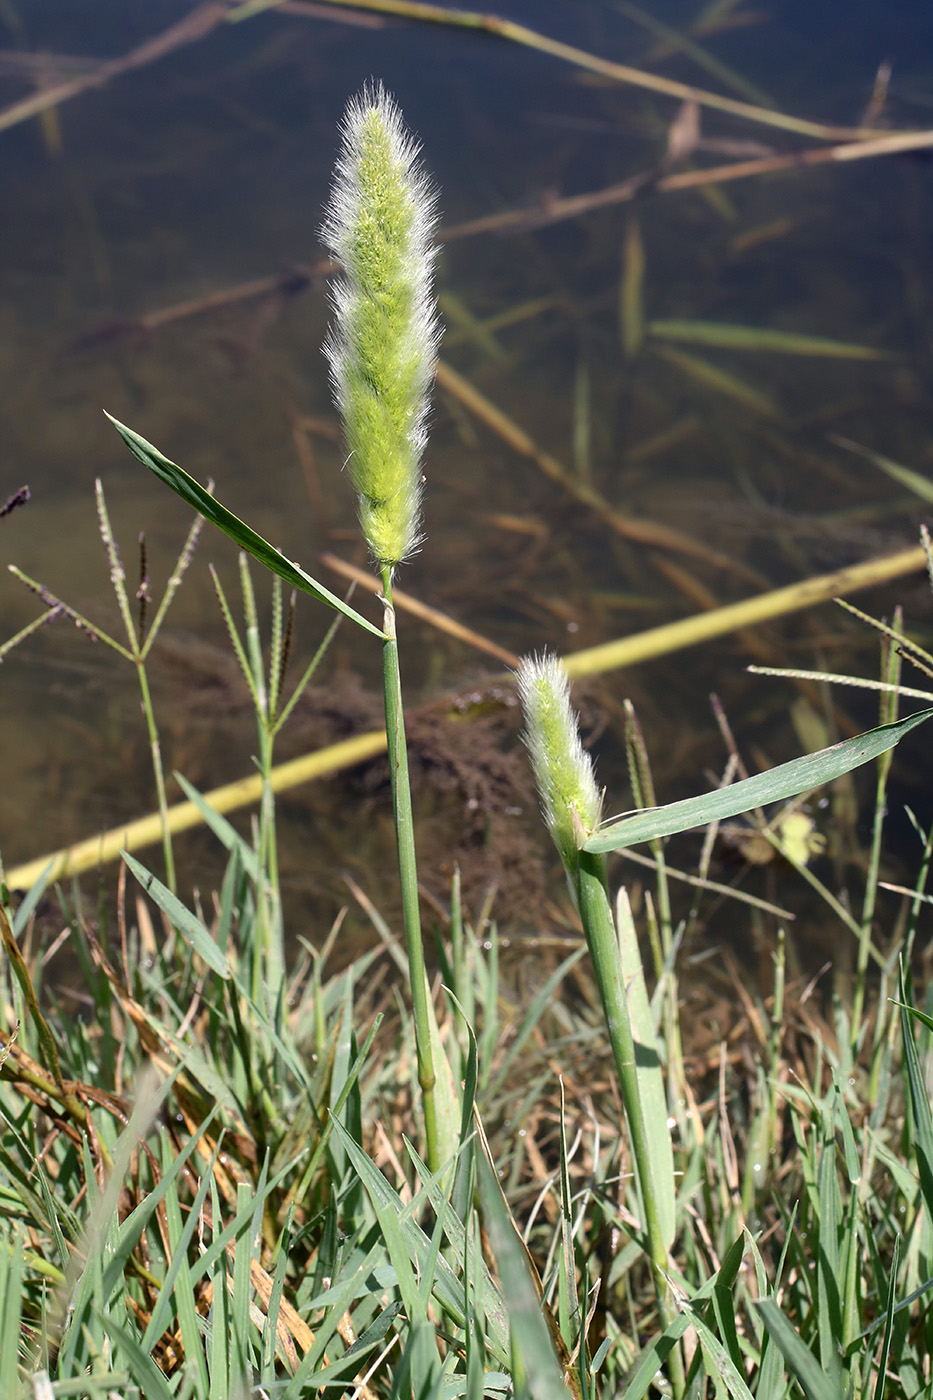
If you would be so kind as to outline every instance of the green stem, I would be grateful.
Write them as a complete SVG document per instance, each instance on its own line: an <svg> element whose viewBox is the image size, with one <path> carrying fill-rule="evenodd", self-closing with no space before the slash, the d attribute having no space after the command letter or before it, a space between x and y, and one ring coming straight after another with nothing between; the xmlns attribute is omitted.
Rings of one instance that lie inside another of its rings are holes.
<svg viewBox="0 0 933 1400"><path fill-rule="evenodd" d="M135 657L142 698L142 704L148 732L161 826L163 851L166 873L166 884L173 893L177 892L176 877L166 791L159 739L145 665L141 657Z"/></svg>
<svg viewBox="0 0 933 1400"><path fill-rule="evenodd" d="M851 1048L853 1055L857 1055L860 1042L865 1001L866 982L869 959L873 947L872 933L880 867L883 832L886 810L886 793L888 777L893 760L893 751L881 755L877 762L876 792L871 843L863 904L860 936L858 944L856 975L851 1017Z"/></svg>
<svg viewBox="0 0 933 1400"><path fill-rule="evenodd" d="M577 869L577 887L580 912L613 1052L642 1202L649 1254L662 1328L673 1320L667 1277L668 1257L653 1189L649 1144L637 1077L635 1051L617 936L606 880L604 859L600 856L580 850ZM675 1400L683 1394L684 1378L680 1350L675 1346L669 1356L670 1378Z"/></svg>
<svg viewBox="0 0 933 1400"><path fill-rule="evenodd" d="M431 1022L428 985L423 952L412 806L402 700L395 611L393 607L390 570L384 569L382 579L385 598L383 660L385 714L403 915L412 999L419 1084L422 1089L428 1164L433 1172L441 1166L435 1093L436 1078L431 1043Z"/></svg>
<svg viewBox="0 0 933 1400"><path fill-rule="evenodd" d="M258 710L259 766L262 782L259 813L258 857L260 881L257 891L257 912L260 923L259 936L254 944L254 960L252 972L252 996L257 1002L262 985L267 988L270 1004L274 1009L285 975L285 968L275 820L275 797L271 782L274 748L274 732L270 727L269 716Z"/></svg>
<svg viewBox="0 0 933 1400"><path fill-rule="evenodd" d="M866 982L880 867L883 830L886 812L887 783L893 761L893 751L880 755L878 761L872 838L863 904L851 1025L851 1047L854 1056L858 1051L865 1000ZM881 679L894 687L899 683L901 675L901 652L893 640L902 629L902 618L899 608L894 614L892 634L883 636ZM886 724L896 720L898 709L897 689L881 693L880 722Z"/></svg>

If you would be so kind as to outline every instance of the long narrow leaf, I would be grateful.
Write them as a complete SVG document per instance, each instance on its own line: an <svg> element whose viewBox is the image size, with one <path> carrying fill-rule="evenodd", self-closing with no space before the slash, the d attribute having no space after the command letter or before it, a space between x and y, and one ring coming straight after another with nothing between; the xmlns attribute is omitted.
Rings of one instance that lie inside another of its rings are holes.
<svg viewBox="0 0 933 1400"><path fill-rule="evenodd" d="M733 1363L740 1371L742 1366L741 1350L736 1319L736 1301L733 1286L744 1257L745 1247L745 1232L735 1239L726 1253L710 1292L710 1304L703 1315L710 1324L715 1320L717 1334L727 1349Z"/></svg>
<svg viewBox="0 0 933 1400"><path fill-rule="evenodd" d="M122 856L127 866L142 887L150 896L194 950L213 971L226 980L231 977L231 969L227 958L203 923L195 917L171 891L139 862L124 850Z"/></svg>
<svg viewBox="0 0 933 1400"><path fill-rule="evenodd" d="M176 771L173 775L187 797L201 812L205 823L228 851L236 853L244 868L252 881L257 884L261 874L258 859L254 850L225 817L214 809L206 798L180 773Z"/></svg>
<svg viewBox="0 0 933 1400"><path fill-rule="evenodd" d="M659 338L744 351L761 351L794 355L865 360L887 359L887 352L871 347L803 333L788 332L772 328L720 322L660 319L650 322L647 328L649 335Z"/></svg>
<svg viewBox="0 0 933 1400"><path fill-rule="evenodd" d="M618 1400L640 1400L654 1386L657 1379L662 1376L664 1363L678 1341L693 1324L693 1316L685 1312L675 1317L665 1330L651 1341L640 1354L635 1363L627 1373L625 1389Z"/></svg>
<svg viewBox="0 0 933 1400"><path fill-rule="evenodd" d="M210 1384L197 1313L197 1292L191 1282L188 1258L190 1240L196 1227L203 1219L201 1212L208 1188L213 1163L206 1173L202 1173L197 1194L183 1223L177 1189L165 1192L164 1206L169 1248L169 1262L156 1303L150 1316L142 1342L144 1350L150 1350L163 1325L163 1317L156 1317L157 1313L167 1316L174 1296L179 1332L193 1394L200 1400L209 1400ZM162 1171L170 1170L172 1163L172 1151L167 1135L162 1135Z"/></svg>
<svg viewBox="0 0 933 1400"><path fill-rule="evenodd" d="M553 1004L556 990L570 970L587 952L583 943L564 959L542 986L525 1013L518 1031L512 1031L508 1049L491 1083L485 1090L485 1099L493 1103L504 1084L510 1082L513 1066L536 1028L545 1010Z"/></svg>
<svg viewBox="0 0 933 1400"><path fill-rule="evenodd" d="M920 499L927 503L933 503L933 481L928 477L848 439L842 436L830 435L830 439L836 444L855 453L871 462L892 479L904 486Z"/></svg>
<svg viewBox="0 0 933 1400"><path fill-rule="evenodd" d="M613 851L735 816L758 807L781 801L818 787L837 778L894 747L910 730L933 716L933 708L928 708L895 723L879 727L853 738L778 766L766 772L699 796L648 810L618 820L592 835L582 848L593 853Z"/></svg>
<svg viewBox="0 0 933 1400"><path fill-rule="evenodd" d="M904 1058L907 1074L910 1101L913 1118L913 1142L921 1191L929 1216L933 1220L933 1115L910 1019L911 1015L929 1027L929 1018L907 1004L903 965L900 970L900 1011Z"/></svg>
<svg viewBox="0 0 933 1400"><path fill-rule="evenodd" d="M642 1184L643 1189L651 1189L665 1247L670 1250L675 1234L675 1178L665 1083L657 1048L657 1039L645 982L644 971L631 910L625 889L621 887L616 900L616 918L622 971L636 1057L636 1073L647 1140L646 1144L651 1167L650 1185Z"/></svg>
<svg viewBox="0 0 933 1400"><path fill-rule="evenodd" d="M125 1356L130 1365L132 1377L139 1389L139 1393L145 1395L148 1400L173 1400L173 1392L164 1374L152 1356L145 1352L129 1326L123 1328L112 1315L100 1310L98 1320L108 1336L116 1354Z"/></svg>
<svg viewBox="0 0 933 1400"><path fill-rule="evenodd" d="M103 1278L103 1286L108 1298L117 1287L133 1251L138 1244L149 1222L166 1195L173 1191L177 1193L177 1182L185 1170L188 1159L195 1151L207 1133L215 1116L213 1109L180 1150L169 1168L154 1187L118 1226L115 1242L109 1253ZM169 1080L158 1086L157 1097L148 1096L147 1108L153 1101L157 1106L165 1099L179 1071L175 1070ZM131 1132L132 1120L131 1125L124 1133L124 1140L135 1142Z"/></svg>
<svg viewBox="0 0 933 1400"><path fill-rule="evenodd" d="M698 1312L693 1312L692 1317L693 1325L696 1330L706 1367L707 1374L713 1378L719 1394L722 1386L734 1400L752 1400L751 1394L738 1365L723 1342L709 1327Z"/></svg>
<svg viewBox="0 0 933 1400"><path fill-rule="evenodd" d="M458 1279L466 1273L469 1244L469 1221L472 1210L472 1196L469 1213L460 1216L452 1209L447 1197L444 1182L446 1168L432 1175L410 1143L406 1141L407 1151L423 1184L423 1188L437 1217L442 1220L447 1243L446 1256ZM508 1336L508 1314L504 1299L485 1262L480 1258L473 1265L473 1277L474 1301L480 1304L487 1327L484 1336L484 1346L494 1350L499 1339L506 1345ZM439 1267L436 1281L435 1294L440 1302L445 1302L444 1288L448 1280Z"/></svg>
<svg viewBox="0 0 933 1400"><path fill-rule="evenodd" d="M528 1271L524 1248L515 1231L503 1199L501 1189L485 1156L478 1154L480 1196L483 1204L486 1228L507 1303L514 1348L521 1360L527 1379L527 1392L537 1400L565 1400L568 1393L547 1325L539 1303L534 1283Z"/></svg>
<svg viewBox="0 0 933 1400"><path fill-rule="evenodd" d="M19 1351L16 1339L21 1336L24 1261L22 1243L17 1239L0 1252L0 1318L6 1343L0 1350L0 1394L14 1396L18 1387L18 1369Z"/></svg>
<svg viewBox="0 0 933 1400"><path fill-rule="evenodd" d="M842 1338L842 1321L840 1292L841 1278L839 1247L839 1236L842 1205L836 1168L832 1110L831 1103L825 1111L822 1142L817 1171L817 1198L819 1213L816 1268L817 1316L820 1354L824 1371L829 1375L838 1364L838 1347Z"/></svg>
<svg viewBox="0 0 933 1400"><path fill-rule="evenodd" d="M230 537L239 548L249 553L272 572L293 586L325 603L364 629L383 640L383 633L341 599L284 556L267 541L222 505L185 471L162 455L157 449L138 434L107 414L110 420L134 455L188 504Z"/></svg>
<svg viewBox="0 0 933 1400"><path fill-rule="evenodd" d="M886 1381L888 1360L894 1319L899 1248L899 1237L895 1235L893 1243L893 1253L890 1268L889 1283L884 1320L884 1332L881 1350L877 1362L877 1375L873 1394L874 1400L883 1400Z"/></svg>
<svg viewBox="0 0 933 1400"><path fill-rule="evenodd" d="M836 1382L827 1375L773 1298L759 1300L757 1305L769 1334L782 1353L789 1369L797 1379L808 1400L839 1400L843 1393Z"/></svg>

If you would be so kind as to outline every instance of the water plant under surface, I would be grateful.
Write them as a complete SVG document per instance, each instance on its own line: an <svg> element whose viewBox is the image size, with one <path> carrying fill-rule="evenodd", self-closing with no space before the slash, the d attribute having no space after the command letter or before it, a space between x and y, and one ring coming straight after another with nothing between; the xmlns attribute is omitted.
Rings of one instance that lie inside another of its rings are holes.
<svg viewBox="0 0 933 1400"><path fill-rule="evenodd" d="M141 886L131 918L124 870L114 930L66 907L93 1014L76 1018L43 981L43 951L32 919L41 888L0 916L13 1011L0 1062L1 1315L20 1346L0 1349L0 1394L196 1396L351 1394L365 1396L641 1396L654 1390L681 1396L922 1396L930 1391L933 1258L933 1120L923 1078L933 1024L928 989L913 988L911 958L933 839L918 829L918 874L901 934L877 948L869 916L865 946L880 964L878 998L854 1020L841 1000L831 1026L787 1007L782 943L777 944L772 996L744 995L759 1043L730 1099L728 1047L693 1083L685 1067L676 939L667 929L649 998L626 893L612 894L603 854L648 841L661 861L663 837L806 792L886 753L933 709L899 720L890 705L878 729L681 804L654 805L647 756L632 715L631 745L644 811L608 822L558 663L529 659L518 672L528 742L544 809L585 933L596 997L562 1000L560 986L583 967L574 948L504 1026L496 933L464 916L455 879L439 957L444 989L431 985L424 957L392 577L417 542L426 402L436 347L428 239L433 204L395 104L376 86L350 104L325 236L343 264L328 350L366 539L380 576L384 614L379 628L260 537L134 430L116 425L136 457L279 578L335 610L380 643L404 927L404 954L384 927L384 945L335 975L326 970L341 920L322 938L304 938L297 968L285 969L272 787L272 743L282 718L283 626L276 592L271 667L264 671L250 572L242 566L246 640L220 597L257 712L263 796L253 841L189 790L230 859L212 906L191 908L131 855L124 864ZM412 1015L368 976L376 960L392 958L406 976ZM520 1206L528 1151L540 1180L540 1203ZM531 1143L510 1142L504 1123L538 1119ZM384 1011L396 1031L390 1049L372 1053ZM876 801L883 812L887 769L880 765Z"/></svg>

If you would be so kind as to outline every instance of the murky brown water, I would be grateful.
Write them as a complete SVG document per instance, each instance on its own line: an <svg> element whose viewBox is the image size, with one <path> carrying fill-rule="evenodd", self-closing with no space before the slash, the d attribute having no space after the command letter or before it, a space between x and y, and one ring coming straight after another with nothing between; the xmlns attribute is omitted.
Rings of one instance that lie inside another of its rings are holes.
<svg viewBox="0 0 933 1400"><path fill-rule="evenodd" d="M288 276L320 258L316 236L344 102L371 74L383 78L421 138L447 225L610 185L657 167L677 104L486 36L424 25L360 25L287 6L207 36L63 105L43 127L36 119L1 132L0 423L6 493L28 481L34 500L1 524L3 554L102 625L119 626L93 512L93 478L102 477L133 588L137 533L144 531L156 591L188 527L185 511L129 457L102 416L105 407L200 478L214 477L222 500L312 571L323 548L362 563L320 347L327 319L325 285ZM933 476L930 382L931 164L920 155L761 177L677 194L653 194L546 227L452 241L439 260L447 361L567 470L627 515L663 522L733 560L729 568L622 538L441 388L427 457L426 544L400 584L511 650L583 647L691 612L703 592L718 603L912 543L925 509L869 463L830 442L835 433ZM0 843L8 866L151 809L154 798L132 669L106 648L58 623L4 664ZM866 6L854 29L818 33L808 7L787 5L773 18L735 4L736 27L695 40L784 111L847 126L862 116L881 60L895 60L883 122L906 128L933 123L933 46L924 6ZM792 687L745 676L746 646L731 639L591 684L584 693L613 807L628 806L619 736L622 697L636 699L663 798L693 790L724 762L706 695L719 692L750 765L800 751L788 714ZM250 717L233 702L222 724L196 700L225 637L206 562L235 588L233 547L206 536L152 662L168 760L205 788L251 771ZM520 862L551 865L515 764L514 716L483 732L484 782L472 785L462 741L423 740L420 801L471 869L471 896ZM284 801L285 885L313 924L337 906L342 865L373 885L391 842L378 769ZM0 101L9 103L77 68L63 59L122 55L187 14L186 4L98 7L92 33L83 6L35 3L21 9L22 30L1 36ZM645 318L733 322L854 342L886 353L865 362L724 350L649 337L635 354L622 353L619 298L624 246L643 245ZM658 43L610 3L514 4L512 17L603 56L725 92L729 83ZM829 607L761 631L775 662L874 673L877 647L872 636ZM413 621L403 638L411 703L470 688L499 666ZM358 692L363 723L378 679L377 652L344 629L321 678L340 698ZM709 112L696 165L738 157L735 141L804 150L805 139ZM282 277L281 291L140 329L137 319L266 275ZM518 928L539 924L550 887L535 878L503 898L503 915ZM919 629L929 628L929 596L920 578L860 601L887 610L901 598ZM36 615L37 601L11 578L0 582L4 636ZM902 767L906 795L929 817L929 769L917 740ZM306 598L300 601L297 655L309 655L327 622ZM320 706L282 747L283 757L331 736ZM204 837L182 844L186 882L213 877ZM435 841L423 861L425 882L442 897L450 861ZM686 27L698 6L669 0L664 21ZM872 723L873 704L844 696L853 723ZM490 828L477 818L485 802L497 810ZM308 835L321 860L307 870Z"/></svg>

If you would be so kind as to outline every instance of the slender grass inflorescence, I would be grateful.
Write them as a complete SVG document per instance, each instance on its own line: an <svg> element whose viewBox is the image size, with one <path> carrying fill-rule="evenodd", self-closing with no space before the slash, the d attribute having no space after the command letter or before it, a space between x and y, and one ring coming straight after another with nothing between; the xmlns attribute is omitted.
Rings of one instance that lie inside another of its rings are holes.
<svg viewBox="0 0 933 1400"><path fill-rule="evenodd" d="M432 1008L423 951L414 831L392 584L393 570L418 546L421 491L421 457L425 443L429 388L433 377L439 332L432 286L434 195L417 162L418 145L404 128L397 106L380 85L369 85L349 105L322 237L344 268L333 294L335 321L325 346L349 452L349 473L359 496L360 524L381 576L384 598L383 641L384 701L400 882L428 1160L433 1171L453 1155L458 1142L459 1108Z"/></svg>
<svg viewBox="0 0 933 1400"><path fill-rule="evenodd" d="M361 529L381 570L392 570L418 546L421 493L421 458L425 443L429 388L433 379L439 333L432 288L432 233L437 199L418 163L419 146L405 129L397 106L380 84L368 87L348 107L343 125L343 144L321 237L344 269L332 292L336 320L325 347L346 435L350 476L359 496Z"/></svg>
<svg viewBox="0 0 933 1400"><path fill-rule="evenodd" d="M555 656L526 658L518 672L518 684L526 722L525 741L529 750L546 822L571 881L575 882L581 841L598 826L601 802L591 759L584 749L579 734L577 719L571 705L569 681L563 667Z"/></svg>

